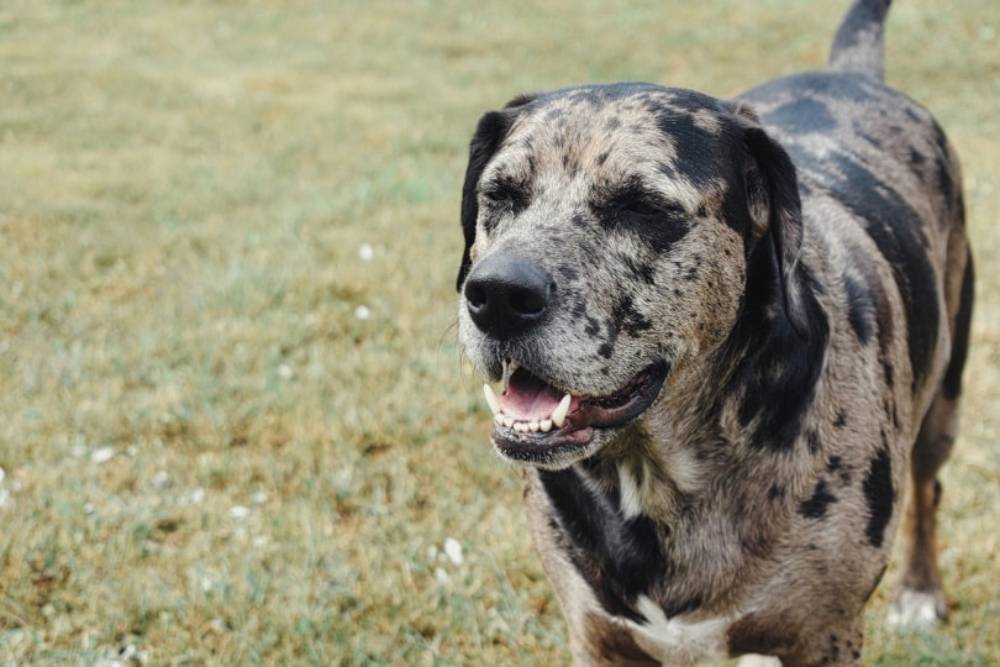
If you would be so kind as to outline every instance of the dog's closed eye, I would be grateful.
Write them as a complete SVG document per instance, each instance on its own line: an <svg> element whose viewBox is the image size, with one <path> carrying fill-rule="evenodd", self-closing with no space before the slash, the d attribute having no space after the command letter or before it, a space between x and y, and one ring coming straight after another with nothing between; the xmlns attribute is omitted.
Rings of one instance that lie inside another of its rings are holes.
<svg viewBox="0 0 1000 667"><path fill-rule="evenodd" d="M517 213L525 209L530 201L531 194L529 185L509 175L499 175L490 181L483 184L479 189L485 206L497 212Z"/></svg>
<svg viewBox="0 0 1000 667"><path fill-rule="evenodd" d="M659 193L647 187L637 179L630 179L618 187L608 190L601 199L594 204L594 209L605 222L613 224L624 222L638 222L671 219L683 219L686 215L684 208L679 204L665 198Z"/></svg>

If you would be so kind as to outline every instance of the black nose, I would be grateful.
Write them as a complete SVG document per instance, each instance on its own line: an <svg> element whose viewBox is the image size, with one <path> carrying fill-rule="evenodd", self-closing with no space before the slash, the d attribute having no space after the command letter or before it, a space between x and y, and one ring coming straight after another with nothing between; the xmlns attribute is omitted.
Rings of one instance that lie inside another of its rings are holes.
<svg viewBox="0 0 1000 667"><path fill-rule="evenodd" d="M542 320L551 301L553 286L551 278L540 266L524 258L502 254L494 254L478 263L467 279L464 290L470 315L478 328L498 339L508 339L524 333Z"/></svg>

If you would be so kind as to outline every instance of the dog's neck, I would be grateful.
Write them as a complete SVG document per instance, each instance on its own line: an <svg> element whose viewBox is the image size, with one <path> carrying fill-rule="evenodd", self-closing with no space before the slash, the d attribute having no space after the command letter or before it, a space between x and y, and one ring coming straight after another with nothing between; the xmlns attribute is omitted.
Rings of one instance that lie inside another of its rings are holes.
<svg viewBox="0 0 1000 667"><path fill-rule="evenodd" d="M625 520L638 515L653 517L681 539L676 527L709 515L725 516L727 506L758 498L766 507L812 472L808 457L776 456L793 452L803 430L802 420L820 380L828 340L827 318L811 289L804 292L813 328L805 338L794 332L775 307L746 308L738 325L741 345L724 344L712 352L693 356L675 365L660 398L635 425L597 455L577 466L580 474L608 498ZM731 513L743 517L745 511Z"/></svg>

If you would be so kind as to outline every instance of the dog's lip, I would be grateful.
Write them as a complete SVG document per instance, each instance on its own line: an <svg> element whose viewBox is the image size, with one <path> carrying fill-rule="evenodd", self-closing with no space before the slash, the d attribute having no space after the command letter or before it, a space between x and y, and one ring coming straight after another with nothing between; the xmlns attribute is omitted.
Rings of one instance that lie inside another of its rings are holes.
<svg viewBox="0 0 1000 667"><path fill-rule="evenodd" d="M512 458L526 460L536 458L540 448L549 456L556 455L561 451L583 448L591 442L597 430L618 427L636 418L648 409L659 395L668 374L670 365L663 359L646 366L624 388L606 396L572 396L572 407L563 424L547 432L519 431L502 423L500 419L495 420L491 439L502 453Z"/></svg>

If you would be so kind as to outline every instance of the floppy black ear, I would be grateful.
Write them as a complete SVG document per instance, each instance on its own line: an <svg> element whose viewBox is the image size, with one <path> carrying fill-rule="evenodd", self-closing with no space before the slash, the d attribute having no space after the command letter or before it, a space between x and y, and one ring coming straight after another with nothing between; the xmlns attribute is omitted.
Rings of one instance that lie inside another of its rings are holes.
<svg viewBox="0 0 1000 667"><path fill-rule="evenodd" d="M764 235L758 241L770 245L765 249L772 254L775 272L779 285L782 307L793 329L803 338L807 337L809 329L808 317L802 302L802 282L799 261L803 237L803 223L796 170L786 151L755 122L745 125L745 141L751 160L750 171L747 176L748 206L755 231ZM752 121L757 120L751 111L741 110L741 115Z"/></svg>
<svg viewBox="0 0 1000 667"><path fill-rule="evenodd" d="M510 119L501 111L491 111L484 114L480 119L470 144L469 159L462 190L461 221L465 243L455 289L460 291L470 267L470 248L474 244L478 214L478 203L476 195L476 187L484 169L502 142L510 126Z"/></svg>
<svg viewBox="0 0 1000 667"><path fill-rule="evenodd" d="M464 248L456 283L456 290L460 291L471 264L470 251L475 239L478 205L476 194L476 188L483 171L505 138L516 116L517 109L530 103L535 99L536 95L520 95L507 103L501 111L489 111L480 118L470 144L469 159L462 192L461 221L464 237Z"/></svg>

